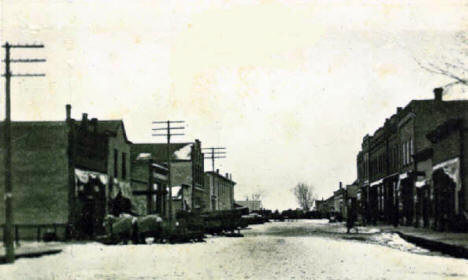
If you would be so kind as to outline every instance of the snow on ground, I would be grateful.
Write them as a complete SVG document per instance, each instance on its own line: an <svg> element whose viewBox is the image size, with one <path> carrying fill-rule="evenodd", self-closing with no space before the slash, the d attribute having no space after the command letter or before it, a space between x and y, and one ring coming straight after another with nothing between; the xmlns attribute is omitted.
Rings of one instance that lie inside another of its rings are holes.
<svg viewBox="0 0 468 280"><path fill-rule="evenodd" d="M372 239L378 243L388 245L389 247L401 250L416 253L429 253L430 251L426 249L417 246L413 244L408 242L400 237L398 234L394 233L383 233L381 234L375 235Z"/></svg>
<svg viewBox="0 0 468 280"><path fill-rule="evenodd" d="M426 280L437 279L468 279L468 260L436 256L420 255L370 243L319 236L270 235L272 228L275 232L288 231L292 227L300 229L311 227L321 227L325 225L299 221L297 222L273 223L262 225L256 225L245 231L246 237L241 238L216 237L207 239L206 243L196 243L171 245L167 244L106 246L98 243L74 244L67 246L61 254L32 259L19 259L14 265L0 265L0 279L160 279L422 279Z"/></svg>

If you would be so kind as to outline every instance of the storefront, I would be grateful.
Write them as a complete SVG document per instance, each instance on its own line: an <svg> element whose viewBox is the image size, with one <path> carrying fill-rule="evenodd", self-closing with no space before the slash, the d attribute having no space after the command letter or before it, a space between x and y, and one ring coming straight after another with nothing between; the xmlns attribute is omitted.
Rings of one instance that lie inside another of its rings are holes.
<svg viewBox="0 0 468 280"><path fill-rule="evenodd" d="M399 174L395 174L386 177L383 181L384 193L384 218L386 222L390 223L394 223L396 218L397 206L396 201L397 187L399 179Z"/></svg>
<svg viewBox="0 0 468 280"><path fill-rule="evenodd" d="M415 201L416 197L415 182L415 172L406 172L399 175L399 180L396 186L395 205L397 206L397 210L396 215L398 219L398 224L403 225L410 226L414 224L415 220Z"/></svg>
<svg viewBox="0 0 468 280"><path fill-rule="evenodd" d="M460 161L458 157L453 159L443 162L434 166L432 175L434 187L434 199L435 221L435 228L439 230L450 230L457 217L461 213L460 208L460 192L461 188L460 169Z"/></svg>
<svg viewBox="0 0 468 280"><path fill-rule="evenodd" d="M97 234L102 234L104 230L102 226L103 219L106 214L106 186L108 182L107 174L79 169L75 169L75 199L76 203L75 214L76 215L75 234L78 239L93 239Z"/></svg>

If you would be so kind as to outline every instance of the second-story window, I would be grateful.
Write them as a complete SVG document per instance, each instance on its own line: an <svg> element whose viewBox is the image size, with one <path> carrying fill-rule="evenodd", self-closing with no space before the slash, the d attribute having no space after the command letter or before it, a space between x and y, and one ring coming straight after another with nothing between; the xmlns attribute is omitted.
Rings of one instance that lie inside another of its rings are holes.
<svg viewBox="0 0 468 280"><path fill-rule="evenodd" d="M114 177L117 178L118 176L118 153L117 149L114 149L114 157L113 161L114 167Z"/></svg>
<svg viewBox="0 0 468 280"><path fill-rule="evenodd" d="M409 145L409 161L410 163L413 162L413 158L412 156L414 153L413 139L410 138L409 143L408 141Z"/></svg>
<svg viewBox="0 0 468 280"><path fill-rule="evenodd" d="M413 160L412 155L414 154L413 139L409 139L409 140L404 142L402 146L402 161L403 165L407 165L413 162Z"/></svg>
<svg viewBox="0 0 468 280"><path fill-rule="evenodd" d="M404 167L407 163L407 143L405 142L403 142L402 147L402 161Z"/></svg>
<svg viewBox="0 0 468 280"><path fill-rule="evenodd" d="M126 179L127 172L125 171L127 171L126 158L126 153L122 153L122 174L121 172L122 179Z"/></svg>

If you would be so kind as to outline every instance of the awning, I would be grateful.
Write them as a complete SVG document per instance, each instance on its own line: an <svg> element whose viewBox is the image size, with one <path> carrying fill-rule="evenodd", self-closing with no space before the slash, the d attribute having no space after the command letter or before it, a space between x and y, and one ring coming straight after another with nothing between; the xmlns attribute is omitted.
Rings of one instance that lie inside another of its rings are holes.
<svg viewBox="0 0 468 280"><path fill-rule="evenodd" d="M76 177L81 183L86 184L88 183L90 178L94 179L98 178L102 184L106 185L108 182L108 178L106 174L101 173L93 171L83 170L84 169L75 168L75 175Z"/></svg>
<svg viewBox="0 0 468 280"><path fill-rule="evenodd" d="M459 183L460 183L460 178L459 174L460 166L459 157L452 159L433 166L433 171L437 170L438 169L442 169L447 176L448 176L456 183L457 187L461 187Z"/></svg>
<svg viewBox="0 0 468 280"><path fill-rule="evenodd" d="M152 166L160 169L166 171L168 170L167 167L156 163L152 163Z"/></svg>
<svg viewBox="0 0 468 280"><path fill-rule="evenodd" d="M381 179L376 181L375 181L370 184L371 187L382 184L383 183L383 179Z"/></svg>
<svg viewBox="0 0 468 280"><path fill-rule="evenodd" d="M460 161L458 157L455 158L444 162L443 162L434 166L433 167L433 172L436 170L441 170L451 179L452 179L455 184L455 193L454 197L455 203L455 213L459 215L459 196L458 194L461 189L460 168Z"/></svg>
<svg viewBox="0 0 468 280"><path fill-rule="evenodd" d="M168 178L167 175L162 174L155 172L153 172L153 178L158 179L162 181L167 181Z"/></svg>
<svg viewBox="0 0 468 280"><path fill-rule="evenodd" d="M415 187L417 188L421 188L427 184L427 180L425 179L421 180L415 182Z"/></svg>
<svg viewBox="0 0 468 280"><path fill-rule="evenodd" d="M137 160L151 159L152 157L150 153L142 153L138 154L138 155L136 159Z"/></svg>

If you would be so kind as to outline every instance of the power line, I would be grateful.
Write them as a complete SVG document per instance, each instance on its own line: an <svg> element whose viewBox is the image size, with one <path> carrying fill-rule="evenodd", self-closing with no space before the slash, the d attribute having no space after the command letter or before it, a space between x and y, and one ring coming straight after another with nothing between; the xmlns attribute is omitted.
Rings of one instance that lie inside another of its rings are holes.
<svg viewBox="0 0 468 280"><path fill-rule="evenodd" d="M1 62L5 63L5 73L1 76L5 77L5 99L6 97L5 106L5 131L4 135L5 139L5 179L5 219L4 236L6 252L6 263L13 263L15 260L15 254L13 240L13 213L12 196L13 190L11 176L11 156L12 152L11 141L11 99L10 95L11 77L44 77L46 74L38 73L13 74L10 69L10 63L28 63L45 62L45 59L10 59L10 48L44 48L44 45L40 44L23 45L19 44L10 44L7 42L1 47L5 48L5 59Z"/></svg>

